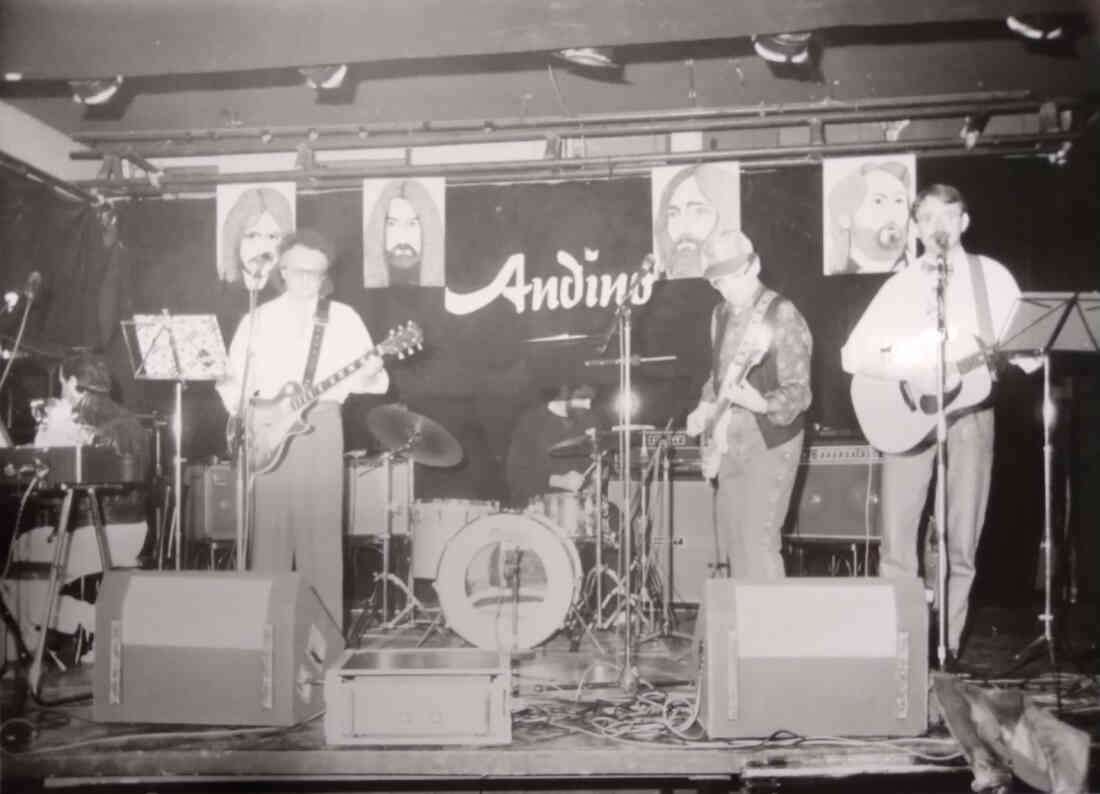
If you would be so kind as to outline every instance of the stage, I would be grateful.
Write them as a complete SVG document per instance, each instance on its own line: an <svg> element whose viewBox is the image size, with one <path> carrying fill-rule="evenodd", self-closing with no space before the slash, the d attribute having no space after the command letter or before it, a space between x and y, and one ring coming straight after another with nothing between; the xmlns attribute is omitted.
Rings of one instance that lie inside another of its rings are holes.
<svg viewBox="0 0 1100 794"><path fill-rule="evenodd" d="M512 659L509 744L332 746L327 744L323 714L315 714L288 728L94 723L90 701L47 707L28 700L24 716L5 723L4 780L23 789L84 787L226 789L243 785L264 790L579 788L751 790L875 790L968 791L975 777L964 748L948 728L938 703L932 698L928 729L918 736L894 738L795 735L778 729L770 738L709 740L692 718L697 689L691 641L680 637L636 638L634 694L622 687L622 627L568 635L564 632ZM1043 709L1088 732L1095 747L1100 699L1096 679L1095 610L1074 607L1063 626L1064 650L1056 673L1045 650L1029 659L1014 660L1038 627L1033 609L980 608L966 658L967 674L931 674L932 686L960 682L991 692L1019 691ZM368 628L352 641L360 648L382 651L420 647L426 654L467 645L452 632L426 620L397 629ZM95 660L62 671L50 664L39 698L44 704L91 692ZM675 632L693 633L691 609L676 611ZM4 679L5 704L13 695L11 676ZM1006 673L986 683L986 675Z"/></svg>

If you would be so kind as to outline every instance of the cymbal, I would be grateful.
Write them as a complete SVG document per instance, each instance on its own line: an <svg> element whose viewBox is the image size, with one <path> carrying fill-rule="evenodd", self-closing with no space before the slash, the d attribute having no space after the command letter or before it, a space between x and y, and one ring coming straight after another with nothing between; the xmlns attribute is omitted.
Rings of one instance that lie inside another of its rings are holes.
<svg viewBox="0 0 1100 794"><path fill-rule="evenodd" d="M410 411L400 404L376 406L368 413L367 422L369 428L390 451L403 452L416 463L436 467L447 467L455 465L463 459L461 445L443 426L431 419Z"/></svg>
<svg viewBox="0 0 1100 794"><path fill-rule="evenodd" d="M551 456L559 457L583 456L590 453L594 446L603 451L610 450L617 447L622 430L627 430L630 434L630 439L632 446L640 445L643 431L654 430L654 425L646 425L615 426L613 430L594 431L565 439L551 446L547 451Z"/></svg>

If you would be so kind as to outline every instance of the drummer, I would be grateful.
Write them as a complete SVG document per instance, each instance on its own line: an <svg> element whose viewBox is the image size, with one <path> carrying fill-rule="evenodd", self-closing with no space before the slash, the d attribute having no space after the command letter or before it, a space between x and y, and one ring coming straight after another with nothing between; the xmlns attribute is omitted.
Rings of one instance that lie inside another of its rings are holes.
<svg viewBox="0 0 1100 794"><path fill-rule="evenodd" d="M506 462L505 474L509 492L509 504L516 509L526 508L538 497L551 492L579 492L591 484L589 450L582 441L587 430L599 428L600 423L598 413L592 409L597 390L589 384L563 384L554 392L542 395L545 401L533 404L522 413L513 431ZM570 439L577 439L580 443L552 454L551 447Z"/></svg>

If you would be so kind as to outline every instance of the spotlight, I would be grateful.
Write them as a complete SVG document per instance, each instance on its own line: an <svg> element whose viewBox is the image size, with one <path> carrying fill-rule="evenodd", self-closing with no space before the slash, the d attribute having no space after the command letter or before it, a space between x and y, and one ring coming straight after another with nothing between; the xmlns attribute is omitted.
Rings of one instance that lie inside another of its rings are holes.
<svg viewBox="0 0 1100 794"><path fill-rule="evenodd" d="M123 77L120 75L113 78L104 78L81 80L71 80L70 84L73 94L73 100L78 103L90 106L102 105L110 100L118 91L123 82Z"/></svg>
<svg viewBox="0 0 1100 794"><path fill-rule="evenodd" d="M318 91L335 89L341 86L348 70L347 64L334 64L299 68L299 72L304 77L306 84Z"/></svg>
<svg viewBox="0 0 1100 794"><path fill-rule="evenodd" d="M573 65L587 68L610 69L616 69L620 68L612 56L609 48L591 47L577 47L564 49L554 52L555 56Z"/></svg>
<svg viewBox="0 0 1100 794"><path fill-rule="evenodd" d="M1033 41L1050 41L1062 38L1065 30L1062 20L1056 16L1040 14L1033 15L1011 16L1006 17L1006 24L1009 29L1024 38Z"/></svg>
<svg viewBox="0 0 1100 794"><path fill-rule="evenodd" d="M752 39L754 48L758 55L768 61L781 64L805 64L810 59L810 52L813 36L813 32L796 32L794 33L785 33L754 35Z"/></svg>
<svg viewBox="0 0 1100 794"><path fill-rule="evenodd" d="M963 126L959 134L964 141L964 145L967 150L972 149L977 143L980 137L984 131L990 119L989 114L975 114L977 115L967 116Z"/></svg>

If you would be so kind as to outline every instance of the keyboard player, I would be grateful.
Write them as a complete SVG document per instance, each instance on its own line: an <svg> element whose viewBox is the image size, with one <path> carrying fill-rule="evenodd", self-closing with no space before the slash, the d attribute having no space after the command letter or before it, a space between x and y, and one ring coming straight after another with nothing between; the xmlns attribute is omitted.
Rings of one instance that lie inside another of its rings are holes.
<svg viewBox="0 0 1100 794"><path fill-rule="evenodd" d="M146 431L136 416L110 398L111 374L103 356L88 352L79 352L65 358L60 365L60 396L46 401L35 410L38 426L33 445L39 447L105 446L125 460L132 459L140 472L150 452ZM94 631L94 617L87 588L73 586L79 580L103 570L86 500L78 498L74 504L73 533L57 624L59 632L74 633L79 624L88 632ZM101 493L99 497L112 564L116 567L136 567L149 533L146 490L137 488L117 493ZM33 646L36 640L25 628L41 622L42 604L47 594L47 581L39 578L20 579L14 577L3 581L4 595L23 628L24 641ZM53 560L53 526L40 526L16 536L11 552L12 572L19 570L19 564L49 563ZM118 476L89 472L86 481L113 480Z"/></svg>

